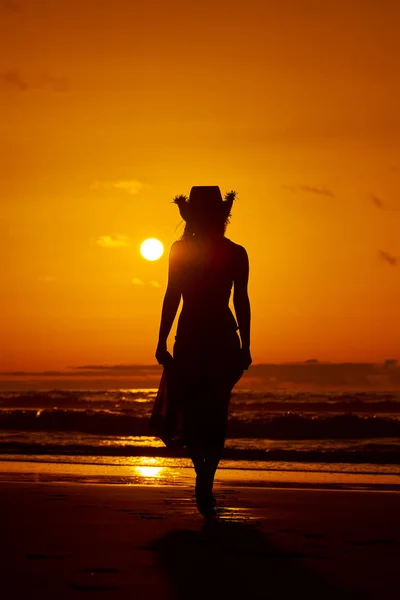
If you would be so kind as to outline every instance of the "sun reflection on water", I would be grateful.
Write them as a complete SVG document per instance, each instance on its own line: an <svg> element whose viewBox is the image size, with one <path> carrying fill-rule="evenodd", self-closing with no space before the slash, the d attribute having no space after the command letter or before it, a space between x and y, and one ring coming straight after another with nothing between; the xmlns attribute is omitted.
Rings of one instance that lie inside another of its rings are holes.
<svg viewBox="0 0 400 600"><path fill-rule="evenodd" d="M136 466L138 467L134 467L135 471L140 475L147 478L157 478L161 477L163 469L162 467L150 466Z"/></svg>
<svg viewBox="0 0 400 600"><path fill-rule="evenodd" d="M175 473L171 472L171 470L166 468L162 465L163 459L151 457L143 457L142 462L143 464L131 467L133 471L136 476L140 476L144 481L150 480L154 483L158 480L165 478L173 480Z"/></svg>

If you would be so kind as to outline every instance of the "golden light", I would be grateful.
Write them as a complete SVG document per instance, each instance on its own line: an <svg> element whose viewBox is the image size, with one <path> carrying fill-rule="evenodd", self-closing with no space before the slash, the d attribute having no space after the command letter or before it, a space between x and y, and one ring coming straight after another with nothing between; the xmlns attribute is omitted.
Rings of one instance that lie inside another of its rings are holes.
<svg viewBox="0 0 400 600"><path fill-rule="evenodd" d="M162 255L164 251L163 244L158 239L154 238L147 238L141 245L140 250L141 254L146 260L153 261L158 260Z"/></svg>
<svg viewBox="0 0 400 600"><path fill-rule="evenodd" d="M135 467L135 469L141 476L148 478L156 478L160 476L162 471L162 467L146 466L139 466Z"/></svg>

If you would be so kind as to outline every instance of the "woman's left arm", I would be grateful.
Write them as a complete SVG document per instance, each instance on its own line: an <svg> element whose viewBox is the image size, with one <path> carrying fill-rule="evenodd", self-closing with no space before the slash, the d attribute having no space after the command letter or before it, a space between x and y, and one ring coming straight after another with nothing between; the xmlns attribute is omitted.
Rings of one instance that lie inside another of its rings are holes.
<svg viewBox="0 0 400 600"><path fill-rule="evenodd" d="M171 247L169 258L168 284L163 303L159 333L159 338L156 353L156 358L159 364L164 364L168 356L167 347L167 340L179 306L182 292L180 282L180 272L178 252L178 244L176 241Z"/></svg>

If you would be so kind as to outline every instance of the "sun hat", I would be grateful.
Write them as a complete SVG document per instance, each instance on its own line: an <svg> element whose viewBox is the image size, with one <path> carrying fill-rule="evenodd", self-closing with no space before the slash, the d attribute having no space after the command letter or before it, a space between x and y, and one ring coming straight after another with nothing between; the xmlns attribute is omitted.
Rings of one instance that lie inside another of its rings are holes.
<svg viewBox="0 0 400 600"><path fill-rule="evenodd" d="M199 216L202 214L206 215L220 211L220 214L223 219L229 218L233 202L236 196L236 191L231 191L226 193L223 199L219 186L192 186L189 197L183 195L179 195L174 198L174 203L177 204L182 218L187 222L194 215Z"/></svg>

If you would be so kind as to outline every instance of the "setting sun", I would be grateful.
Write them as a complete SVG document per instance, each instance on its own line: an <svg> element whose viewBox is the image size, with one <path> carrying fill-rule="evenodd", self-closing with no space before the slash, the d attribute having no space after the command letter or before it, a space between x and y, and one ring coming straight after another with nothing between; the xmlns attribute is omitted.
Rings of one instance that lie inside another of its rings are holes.
<svg viewBox="0 0 400 600"><path fill-rule="evenodd" d="M146 260L153 261L158 260L162 255L164 251L163 244L157 239L153 238L149 238L144 241L141 245L140 250L141 254Z"/></svg>

